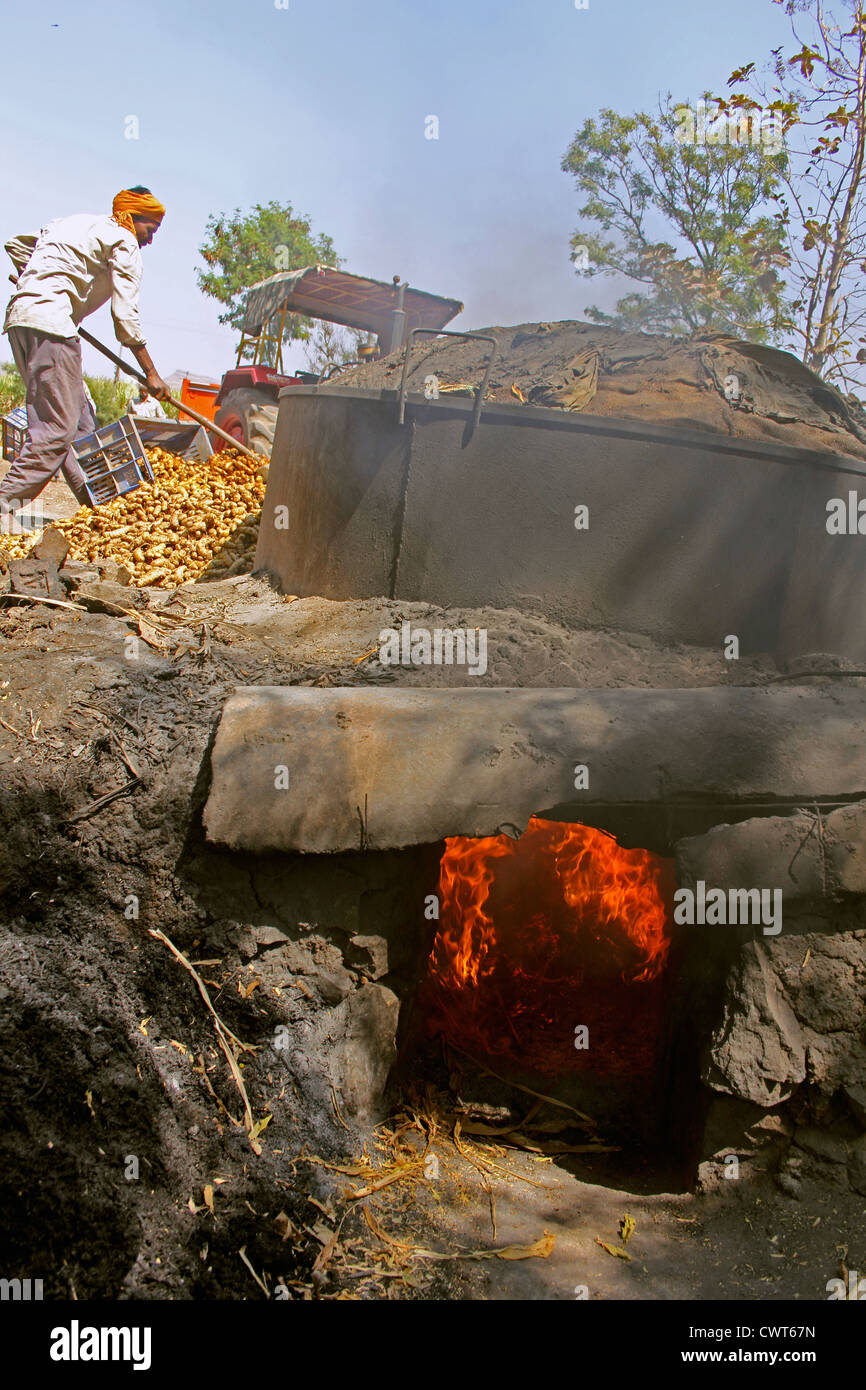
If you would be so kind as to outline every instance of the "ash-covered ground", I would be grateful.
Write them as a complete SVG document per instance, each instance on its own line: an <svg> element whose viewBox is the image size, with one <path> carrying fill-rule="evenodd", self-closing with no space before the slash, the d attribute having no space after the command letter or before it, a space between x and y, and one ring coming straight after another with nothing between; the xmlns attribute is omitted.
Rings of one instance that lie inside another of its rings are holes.
<svg viewBox="0 0 866 1390"><path fill-rule="evenodd" d="M489 634L486 685L679 686L764 683L778 672L760 657L727 663L720 652L663 646L638 634L575 632L514 612L449 610L383 601L285 600L262 578L244 577L167 593L93 584L85 606L66 608L25 601L0 603L0 1011L3 1123L0 1133L0 1268L5 1277L43 1278L46 1298L575 1298L737 1298L822 1298L843 1257L865 1268L863 1199L822 1182L795 1201L767 1182L727 1193L665 1192L643 1172L640 1154L623 1156L633 1185L527 1151L456 1136L443 1096L424 1086L396 1098L393 1120L374 1134L346 1124L338 1089L324 1085L314 1106L273 1043L282 1023L315 1025L342 979L363 967L330 959L289 902L251 901L247 921L222 901L201 826L210 744L225 697L244 684L436 684L468 680L455 668L384 669L375 658L380 631L406 620L431 626L484 626ZM242 1100L196 981L154 931L160 931L196 966L222 1023L253 1049L238 1058L262 1153L255 1153L242 1123ZM628 1260L611 1256L597 1240L615 1245L626 1213L636 1221ZM270 950L275 938L284 944L280 970ZM523 1259L493 1254L516 1244Z"/></svg>

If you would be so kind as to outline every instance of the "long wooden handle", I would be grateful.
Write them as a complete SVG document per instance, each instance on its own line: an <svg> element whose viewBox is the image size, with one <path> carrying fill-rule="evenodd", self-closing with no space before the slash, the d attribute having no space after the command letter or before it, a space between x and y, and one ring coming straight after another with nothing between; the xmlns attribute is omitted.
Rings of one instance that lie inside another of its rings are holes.
<svg viewBox="0 0 866 1390"><path fill-rule="evenodd" d="M167 399L180 411L186 414L209 431L214 433L226 441L234 448L255 460L265 462L263 456L257 454L206 417L201 415L190 407L168 394ZM82 328L78 327L79 336L113 362L123 371L149 390L146 377L128 364L118 355Z"/></svg>
<svg viewBox="0 0 866 1390"><path fill-rule="evenodd" d="M235 449L258 462L266 462L264 456L257 454L241 442L206 417L201 415L190 407L169 394L167 399L180 411L188 415L207 430L216 434Z"/></svg>

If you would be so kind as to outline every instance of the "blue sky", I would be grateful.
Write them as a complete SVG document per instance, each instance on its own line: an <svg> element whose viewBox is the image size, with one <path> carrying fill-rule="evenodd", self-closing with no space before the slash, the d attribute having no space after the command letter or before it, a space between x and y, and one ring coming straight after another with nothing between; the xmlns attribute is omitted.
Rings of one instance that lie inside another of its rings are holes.
<svg viewBox="0 0 866 1390"><path fill-rule="evenodd" d="M146 249L142 315L151 352L163 376L182 366L218 376L233 362L234 336L217 323L218 306L195 285L197 251L208 215L275 199L289 201L332 239L348 270L387 279L397 273L419 288L461 299L466 309L454 327L582 317L587 303L612 303L614 287L577 277L569 260L569 238L577 223L578 198L559 161L580 124L606 104L625 113L653 105L661 91L689 101L706 88L721 91L731 70L788 40L788 21L772 0L590 0L587 10L559 0L289 0L285 10L271 0L13 0L6 0L0 18L3 41L0 242L61 215L107 208L116 189L143 182L167 205L167 216L152 246ZM110 319L105 309L90 319L90 330L112 342ZM438 116L439 140L425 139L425 117ZM138 117L139 139L124 137L130 115ZM0 358L12 357L4 339Z"/></svg>

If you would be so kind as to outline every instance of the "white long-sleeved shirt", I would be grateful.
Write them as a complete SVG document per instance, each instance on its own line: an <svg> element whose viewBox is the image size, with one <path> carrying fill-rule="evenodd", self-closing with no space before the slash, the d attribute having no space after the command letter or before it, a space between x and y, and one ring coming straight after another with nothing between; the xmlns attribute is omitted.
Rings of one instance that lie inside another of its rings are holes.
<svg viewBox="0 0 866 1390"><path fill-rule="evenodd" d="M168 416L158 400L152 397L148 397L144 401L136 400L128 406L128 413L136 417L145 419L166 420Z"/></svg>
<svg viewBox="0 0 866 1390"><path fill-rule="evenodd" d="M4 331L16 325L67 338L75 336L78 323L110 300L117 341L133 348L144 344L138 306L142 269L141 253L135 235L112 220L109 215L80 214L52 221L42 230L33 253L20 276L7 309Z"/></svg>

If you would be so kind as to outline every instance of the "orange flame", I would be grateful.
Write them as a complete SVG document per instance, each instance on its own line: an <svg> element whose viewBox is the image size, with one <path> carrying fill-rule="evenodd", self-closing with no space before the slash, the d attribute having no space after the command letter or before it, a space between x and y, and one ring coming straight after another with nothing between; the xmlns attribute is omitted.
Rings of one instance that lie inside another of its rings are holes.
<svg viewBox="0 0 866 1390"><path fill-rule="evenodd" d="M611 835L587 826L533 819L519 841L503 835L478 839L459 837L447 839L439 873L440 922L429 960L428 1005L429 1021L459 1045L510 1054L537 1067L539 1051L550 1059L550 1046L539 1047L540 1035L558 1031L561 1066L564 1009L592 1015L609 1032L625 1009L624 987L648 986L662 976L669 955L669 904L673 887L672 864L645 850L623 848ZM572 1037L568 1063L577 1066Z"/></svg>

